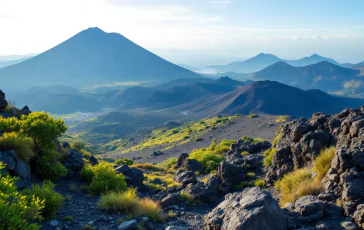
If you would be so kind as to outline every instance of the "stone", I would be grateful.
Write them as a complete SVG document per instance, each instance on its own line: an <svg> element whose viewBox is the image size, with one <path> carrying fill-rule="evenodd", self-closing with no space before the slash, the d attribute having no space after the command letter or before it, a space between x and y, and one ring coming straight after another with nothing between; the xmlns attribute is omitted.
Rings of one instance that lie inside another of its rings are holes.
<svg viewBox="0 0 364 230"><path fill-rule="evenodd" d="M358 229L356 224L350 221L344 221L340 223L340 224L343 229L344 230L356 230Z"/></svg>
<svg viewBox="0 0 364 230"><path fill-rule="evenodd" d="M68 151L63 158L63 165L68 169L74 171L80 171L84 166L84 162L81 153L74 149L72 149Z"/></svg>
<svg viewBox="0 0 364 230"><path fill-rule="evenodd" d="M299 198L295 203L295 212L297 212L301 217L300 216L300 221L307 223L320 220L324 215L325 205L318 197L310 195L306 196L304 196Z"/></svg>
<svg viewBox="0 0 364 230"><path fill-rule="evenodd" d="M190 171L185 171L187 172L183 172L177 173L175 177L174 178L175 181L182 184L184 186L190 183L197 183L198 181L194 172Z"/></svg>
<svg viewBox="0 0 364 230"><path fill-rule="evenodd" d="M122 223L118 226L118 230L137 230L138 225L136 220L134 219L132 220L126 221Z"/></svg>
<svg viewBox="0 0 364 230"><path fill-rule="evenodd" d="M173 194L168 194L166 197L161 200L160 204L162 207L166 207L174 205L177 205L183 202L183 198L182 198L181 194L177 193L171 193Z"/></svg>
<svg viewBox="0 0 364 230"><path fill-rule="evenodd" d="M238 184L245 179L245 168L241 166L229 163L225 161L223 161L218 168L217 174L217 178L222 186L227 188L228 190L232 188L236 185Z"/></svg>
<svg viewBox="0 0 364 230"><path fill-rule="evenodd" d="M188 227L178 226L168 226L164 229L167 230L189 230L189 228Z"/></svg>
<svg viewBox="0 0 364 230"><path fill-rule="evenodd" d="M362 228L364 228L364 204L359 204L361 205L358 205L355 212L353 217L354 217L356 223Z"/></svg>
<svg viewBox="0 0 364 230"><path fill-rule="evenodd" d="M6 99L5 98L5 94L4 92L0 90L0 112L5 110L5 109L8 105L8 103Z"/></svg>
<svg viewBox="0 0 364 230"><path fill-rule="evenodd" d="M285 229L287 228L286 217L275 199L273 199L269 192L265 191L258 187L251 188L247 188L242 192L229 194L225 196L225 200L222 202L208 214L204 222L207 229L236 230L240 230L263 229L268 230Z"/></svg>
<svg viewBox="0 0 364 230"><path fill-rule="evenodd" d="M56 228L59 224L58 220L54 219L52 220L50 220L49 224L50 226L55 228L55 226Z"/></svg>

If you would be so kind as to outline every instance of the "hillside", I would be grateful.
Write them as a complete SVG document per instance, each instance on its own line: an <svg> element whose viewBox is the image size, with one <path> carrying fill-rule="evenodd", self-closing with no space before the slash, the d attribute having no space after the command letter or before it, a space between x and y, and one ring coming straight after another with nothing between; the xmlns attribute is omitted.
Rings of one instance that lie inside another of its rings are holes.
<svg viewBox="0 0 364 230"><path fill-rule="evenodd" d="M193 78L200 77L200 75L171 63L163 59L141 47L119 34L115 33L107 33L98 28L91 28L82 31L74 36L49 50L18 64L6 67L0 70L0 85L8 90L25 88L31 86L63 85L75 87L84 87L97 84L103 84L116 82L135 81L154 81L171 80L179 78Z"/></svg>
<svg viewBox="0 0 364 230"><path fill-rule="evenodd" d="M262 70L257 72L250 75L250 77L256 80L267 80L278 81L285 84L292 85L296 86L303 89L318 89L326 91L333 91L343 89L345 83L349 81L354 79L360 72L360 70L346 68L329 63L329 62L324 61L316 64L299 67L295 67L288 64L284 62L279 62L268 67Z"/></svg>
<svg viewBox="0 0 364 230"><path fill-rule="evenodd" d="M282 114L300 117L306 117L315 112L333 113L341 110L346 107L360 106L364 103L364 99L355 99L331 96L319 90L311 91L306 91L287 85L272 81L258 81L249 84L234 91L221 95L214 95L201 98L189 103L164 110L164 112L173 113L180 113L184 111L195 117L202 117L220 114L226 114L230 115L239 113L244 114L259 113L280 115Z"/></svg>
<svg viewBox="0 0 364 230"><path fill-rule="evenodd" d="M296 60L288 60L282 59L274 55L270 54L261 53L245 61L239 61L231 63L227 65L219 65L207 66L210 68L214 69L218 72L223 73L229 72L240 73L250 73L254 72L259 71L269 66L278 62L284 62L288 64L296 67L310 65L325 61L336 65L340 65L339 63L332 59L320 56L321 55L314 54L308 57L306 57Z"/></svg>

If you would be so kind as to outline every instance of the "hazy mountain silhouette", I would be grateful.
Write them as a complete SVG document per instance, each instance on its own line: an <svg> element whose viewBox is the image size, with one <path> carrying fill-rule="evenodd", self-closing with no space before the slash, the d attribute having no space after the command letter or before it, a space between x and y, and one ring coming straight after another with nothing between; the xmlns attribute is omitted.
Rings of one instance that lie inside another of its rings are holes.
<svg viewBox="0 0 364 230"><path fill-rule="evenodd" d="M309 116L313 113L318 112L333 113L341 111L343 108L360 106L364 103L363 99L348 98L331 96L319 90L311 90L305 91L297 88L273 81L257 81L222 95L210 95L185 104L164 110L166 112L173 112L178 113L182 111L188 111L192 115L199 117L210 116L220 114L229 114L231 115L239 113L243 114L260 113L282 115L282 114L294 116Z"/></svg>
<svg viewBox="0 0 364 230"><path fill-rule="evenodd" d="M17 64L26 60L30 58L31 57L25 57L27 58L23 58L15 60L11 60L1 61L0 59L0 69L2 68L16 64Z"/></svg>
<svg viewBox="0 0 364 230"><path fill-rule="evenodd" d="M79 33L55 47L21 63L0 69L0 85L4 88L8 89L43 85L41 86L52 85L85 86L99 84L128 81L147 81L170 80L180 78L193 78L200 77L200 75L171 63L137 45L120 34L114 33L106 33L98 28L90 28Z"/></svg>
<svg viewBox="0 0 364 230"><path fill-rule="evenodd" d="M245 73L249 73L259 71L275 63L280 62L285 62L293 66L304 66L314 64L323 61L329 62L336 65L340 65L339 63L332 59L320 56L321 55L315 54L311 55L311 56L296 60L288 60L282 59L274 55L270 54L261 53L245 61L240 61L231 63L227 65L218 65L208 66L208 68L212 68L222 73L228 72Z"/></svg>
<svg viewBox="0 0 364 230"><path fill-rule="evenodd" d="M278 81L285 84L292 85L305 89L318 89L326 91L338 90L343 89L345 83L349 81L354 79L360 72L360 70L341 67L325 61L314 64L301 67L294 67L282 61L270 66L262 70L257 72L250 75L254 80L267 80Z"/></svg>

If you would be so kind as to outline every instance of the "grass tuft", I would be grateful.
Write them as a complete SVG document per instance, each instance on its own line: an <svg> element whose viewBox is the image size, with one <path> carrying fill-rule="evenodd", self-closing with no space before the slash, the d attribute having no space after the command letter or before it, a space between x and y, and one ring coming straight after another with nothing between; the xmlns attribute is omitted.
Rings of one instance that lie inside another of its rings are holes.
<svg viewBox="0 0 364 230"><path fill-rule="evenodd" d="M317 178L316 176L315 180L321 181L324 177L331 166L331 162L334 157L336 149L334 148L336 147L331 146L331 147L324 149L320 152L320 154L313 162L313 169L317 174Z"/></svg>

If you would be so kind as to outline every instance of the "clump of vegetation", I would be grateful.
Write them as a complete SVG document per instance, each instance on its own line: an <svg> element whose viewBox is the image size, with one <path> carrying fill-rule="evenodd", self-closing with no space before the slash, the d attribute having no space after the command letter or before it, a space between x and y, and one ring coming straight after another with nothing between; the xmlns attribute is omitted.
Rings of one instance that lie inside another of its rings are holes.
<svg viewBox="0 0 364 230"><path fill-rule="evenodd" d="M274 155L275 154L277 149L276 148L272 148L267 150L264 152L265 159L264 157L263 164L265 166L270 166L272 164L272 160Z"/></svg>
<svg viewBox="0 0 364 230"><path fill-rule="evenodd" d="M19 133L14 132L10 132L8 133L4 133L0 138L0 149L4 151L13 150L14 150L19 158L26 162L27 162L34 156L33 147L34 147L32 139L23 135Z"/></svg>
<svg viewBox="0 0 364 230"><path fill-rule="evenodd" d="M240 153L242 154L240 155L245 156L249 154L249 152L245 151L244 151Z"/></svg>
<svg viewBox="0 0 364 230"><path fill-rule="evenodd" d="M257 118L259 116L255 114L250 114L250 116L248 117L253 118Z"/></svg>
<svg viewBox="0 0 364 230"><path fill-rule="evenodd" d="M253 172L249 172L245 175L250 178L254 178L255 177L255 173Z"/></svg>
<svg viewBox="0 0 364 230"><path fill-rule="evenodd" d="M129 165L129 166L134 164L135 163L131 160L127 158L123 158L116 160L115 163L116 164L120 166L123 165Z"/></svg>
<svg viewBox="0 0 364 230"><path fill-rule="evenodd" d="M202 141L202 138L198 137L196 139L195 137L195 142L197 142Z"/></svg>
<svg viewBox="0 0 364 230"><path fill-rule="evenodd" d="M254 181L254 186L264 188L265 184L265 183L264 179L258 179Z"/></svg>
<svg viewBox="0 0 364 230"><path fill-rule="evenodd" d="M65 221L72 221L73 219L73 217L71 216L64 216L63 219Z"/></svg>
<svg viewBox="0 0 364 230"><path fill-rule="evenodd" d="M161 167L157 165L154 165L150 163L137 163L130 166L133 168L145 169L145 170L161 172L162 171L167 171L166 169Z"/></svg>
<svg viewBox="0 0 364 230"><path fill-rule="evenodd" d="M180 186L180 184L174 181L174 174L166 172L153 172L149 173L145 173L144 175L147 181L152 181L157 178L161 180L163 183L167 185L167 187L176 187ZM150 184L152 184L151 182ZM154 187L156 187L155 185Z"/></svg>
<svg viewBox="0 0 364 230"><path fill-rule="evenodd" d="M82 171L81 176L89 183L88 187L88 191L95 195L98 195L106 192L113 191L121 191L126 189L126 185L125 176L122 174L116 174L113 168L110 164L105 162L102 162L94 166L90 165L86 165Z"/></svg>
<svg viewBox="0 0 364 230"><path fill-rule="evenodd" d="M60 178L66 176L68 170L62 165L59 161L61 157L61 154L54 149L44 149L40 154L35 161L36 161L37 172L42 179L49 179L53 181L55 181Z"/></svg>
<svg viewBox="0 0 364 230"><path fill-rule="evenodd" d="M251 183L247 181L243 181L241 182L237 185L234 187L237 189L241 189L249 187L251 187Z"/></svg>
<svg viewBox="0 0 364 230"><path fill-rule="evenodd" d="M282 206L289 202L294 202L300 197L307 195L318 195L322 190L322 189L319 183L315 182L311 176L311 171L306 168L302 168L304 169L299 169L287 174L281 179L276 182L275 187L281 194L280 203Z"/></svg>
<svg viewBox="0 0 364 230"><path fill-rule="evenodd" d="M275 121L277 123L281 123L287 121L288 117L289 116L278 116Z"/></svg>
<svg viewBox="0 0 364 230"><path fill-rule="evenodd" d="M159 164L160 166L160 167L164 168L169 169L175 168L176 165L178 160L177 158L171 158Z"/></svg>
<svg viewBox="0 0 364 230"><path fill-rule="evenodd" d="M59 193L54 191L54 185L53 183L49 181L45 181L42 185L35 184L29 189L25 189L21 192L28 197L26 198L32 200L32 197L37 197L40 199L45 201L44 206L44 208L41 213L44 217L50 218L54 218L56 217L56 213L59 211L62 206L64 200L63 196Z"/></svg>
<svg viewBox="0 0 364 230"><path fill-rule="evenodd" d="M315 180L320 181L321 181L326 174L328 170L329 170L331 166L331 162L334 157L336 149L334 148L336 147L331 146L330 148L324 149L320 152L320 154L313 162L313 167L314 173L315 171L317 175L315 179Z"/></svg>
<svg viewBox="0 0 364 230"><path fill-rule="evenodd" d="M255 138L246 136L242 136L242 138L240 138L244 141L247 141L252 144L259 142L261 142L264 140L260 138Z"/></svg>
<svg viewBox="0 0 364 230"><path fill-rule="evenodd" d="M15 184L17 178L11 177L8 175L4 175L0 173L0 211L1 215L0 222L0 230L16 229L29 230L35 230L40 229L39 225L31 222L38 220L40 221L43 220L41 213L44 208L45 201L36 196L24 196L22 193L18 192L17 188ZM0 172L5 168L0 161Z"/></svg>
<svg viewBox="0 0 364 230"><path fill-rule="evenodd" d="M129 188L122 192L110 192L101 196L100 200L98 204L99 207L108 211L114 212L127 213L133 216L147 216L150 220L155 221L162 221L164 218L160 205L151 199L147 198L142 199L138 197L135 188Z"/></svg>
<svg viewBox="0 0 364 230"><path fill-rule="evenodd" d="M179 193L181 194L182 198L184 201L188 201L191 205L197 205L201 203L200 201L195 199L187 193L183 192Z"/></svg>
<svg viewBox="0 0 364 230"><path fill-rule="evenodd" d="M234 140L222 140L219 145L218 143L217 145L216 140L213 140L212 143L209 148L194 149L189 156L190 159L195 159L201 163L203 167L205 172L207 173L217 169L221 161L223 161L225 158L222 154L230 149L230 145L237 142Z"/></svg>
<svg viewBox="0 0 364 230"><path fill-rule="evenodd" d="M275 138L272 143L274 145L272 146L276 146L279 140L280 140L282 136L281 132L280 134L278 134Z"/></svg>

